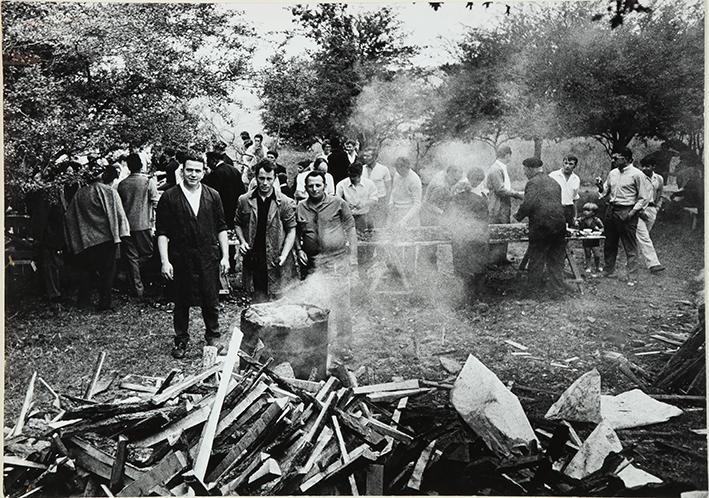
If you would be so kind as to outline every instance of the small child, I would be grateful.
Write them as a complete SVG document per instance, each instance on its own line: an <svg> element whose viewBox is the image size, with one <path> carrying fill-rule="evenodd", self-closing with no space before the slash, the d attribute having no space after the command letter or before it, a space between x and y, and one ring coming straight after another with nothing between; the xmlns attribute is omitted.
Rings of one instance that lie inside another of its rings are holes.
<svg viewBox="0 0 709 498"><path fill-rule="evenodd" d="M582 209L583 215L576 220L577 225L580 230L589 229L596 231L602 231L604 228L602 221L596 215L599 207L594 203L589 202L583 205ZM584 251L584 264L586 273L591 273L591 254L593 256L596 272L602 272L603 268L600 264L600 240L583 240L582 244Z"/></svg>

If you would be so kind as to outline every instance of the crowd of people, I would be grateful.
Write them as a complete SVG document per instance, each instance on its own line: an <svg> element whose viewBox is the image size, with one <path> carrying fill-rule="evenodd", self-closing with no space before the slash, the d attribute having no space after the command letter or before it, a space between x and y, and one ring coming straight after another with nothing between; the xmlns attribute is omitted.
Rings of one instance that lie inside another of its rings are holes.
<svg viewBox="0 0 709 498"><path fill-rule="evenodd" d="M418 227L437 226L451 236L454 272L464 281L468 299L481 295L489 267L509 265L507 243L490 243L489 225L511 223L513 198L522 201L513 218L529 223L529 247L524 263L528 270L528 285L562 295L568 290L562 274L568 229L573 228L605 233L601 258L599 237L583 242L586 272L614 277L620 244L627 257L628 285L637 285L638 249L652 274L663 271L650 237L663 197L665 155L675 153L664 145L660 154L647 155L636 168L631 151L625 147L612 154L612 168L605 179L597 178L598 201L583 204L580 216L577 210L581 181L574 171L580 160L571 154L564 157L560 167L545 175L542 160L531 156L522 162L527 181L523 191L514 190L508 170L513 151L505 144L497 149L495 162L486 169L448 166L433 176L425 189L407 157L398 157L390 168L378 162L378 150L347 139L341 147L324 140L317 155L299 163L293 178L278 160L278 152L267 148L260 133L252 137L245 131L241 136L243 153L237 162L226 153L226 144L219 143L203 156L167 148L157 162L157 170L148 174L144 159L135 151L106 163L93 158L85 165L67 160L52 170L52 176L80 169L86 184L65 184L57 195L35 190L27 199L45 292L53 307L63 302L60 271L63 256L78 274L78 306L89 306L92 287L98 287L98 310L110 310L117 263L123 260L130 292L138 299L146 299L145 266L152 258L158 260L167 295L173 302L174 358L184 358L189 342L189 307L200 306L205 328L205 341L212 345L220 343L219 294L229 290L228 276L241 264L243 288L251 293L254 303L279 299L290 285L316 273L324 279L331 316L331 336L335 351L346 358L351 345L350 278L353 272L364 277L377 258L386 259L388 253L360 243L375 233L394 233L401 240ZM675 195L680 199L699 195L691 177ZM436 249L422 249L424 263L436 266ZM605 214L599 218L599 204L605 207Z"/></svg>

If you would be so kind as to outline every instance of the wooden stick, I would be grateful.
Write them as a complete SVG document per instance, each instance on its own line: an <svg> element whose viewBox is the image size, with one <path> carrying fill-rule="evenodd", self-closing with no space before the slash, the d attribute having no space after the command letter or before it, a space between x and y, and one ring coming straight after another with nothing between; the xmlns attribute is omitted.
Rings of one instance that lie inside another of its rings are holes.
<svg viewBox="0 0 709 498"><path fill-rule="evenodd" d="M235 327L230 342L226 359L223 363L222 375L209 417L201 435L198 453L194 465L194 472L196 477L200 480L204 479L209 459L211 455L213 441L216 433L224 397L226 396L231 377L232 372L238 359L237 353L240 348L243 337L242 331Z"/></svg>
<svg viewBox="0 0 709 498"><path fill-rule="evenodd" d="M39 377L38 378L38 379L52 395L54 397L53 406L57 408L61 408L61 404L59 395L55 392L52 388L43 378Z"/></svg>
<svg viewBox="0 0 709 498"><path fill-rule="evenodd" d="M90 400L92 398L96 384L98 381L106 356L106 352L101 352L96 362L92 378L85 392L84 397L85 399Z"/></svg>
<svg viewBox="0 0 709 498"><path fill-rule="evenodd" d="M418 491L422 483L423 474L427 466L433 452L437 440L433 439L422 452L415 465L411 476L408 482L408 487Z"/></svg>
<svg viewBox="0 0 709 498"><path fill-rule="evenodd" d="M186 390L219 371L222 367L221 363L217 363L208 369L198 374L188 378L178 384L167 389L162 393L158 395L154 395L151 399L151 402L155 404L161 404L177 396Z"/></svg>
<svg viewBox="0 0 709 498"><path fill-rule="evenodd" d="M363 444L348 454L349 460L347 464L340 462L335 462L324 471L314 476L302 484L299 488L301 492L306 492L318 484L327 480L350 469L363 458L373 461L376 461L376 456L372 454L367 445Z"/></svg>
<svg viewBox="0 0 709 498"><path fill-rule="evenodd" d="M382 402L395 401L399 399L404 397L408 397L416 395L423 394L433 391L435 389L429 388L417 388L419 389L414 389L395 391L367 394L367 396L371 401L376 402Z"/></svg>
<svg viewBox="0 0 709 498"><path fill-rule="evenodd" d="M247 468L231 481L219 488L219 490L223 496L227 496L235 492L240 485L264 462L268 460L271 456L266 453L260 453L259 458L254 458Z"/></svg>
<svg viewBox="0 0 709 498"><path fill-rule="evenodd" d="M316 462L319 458L325 448L329 443L333 435L333 430L326 426L325 426L319 436L317 440L314 448L308 460L302 468L300 473L305 474L309 473L311 469Z"/></svg>
<svg viewBox="0 0 709 498"><path fill-rule="evenodd" d="M80 439L73 437L69 439L72 446L70 449L70 456L75 459L78 465L106 480L110 480L114 460L111 456ZM125 464L124 471L124 479L133 481L142 477L146 473L127 463Z"/></svg>
<svg viewBox="0 0 709 498"><path fill-rule="evenodd" d="M398 430L378 420L371 418L365 418L364 421L365 425L369 426L377 432L385 436L390 436L397 440L408 444L412 443L414 439L413 437Z"/></svg>
<svg viewBox="0 0 709 498"><path fill-rule="evenodd" d="M260 381L253 390L226 415L219 423L217 427L217 435L221 434L224 430L232 424L267 390L267 385Z"/></svg>
<svg viewBox="0 0 709 498"><path fill-rule="evenodd" d="M18 420L12 432L10 433L10 437L16 436L21 434L24 426L25 419L33 398L35 382L37 377L37 372L35 371L32 376L28 385L23 403L18 418Z"/></svg>
<svg viewBox="0 0 709 498"><path fill-rule="evenodd" d="M155 395L158 395L164 392L170 384L174 378L180 370L175 368L171 370L155 393Z"/></svg>
<svg viewBox="0 0 709 498"><path fill-rule="evenodd" d="M391 391L399 391L411 389L416 389L420 388L418 379L413 379L400 382L391 382L371 385L356 387L353 389L354 395L377 393Z"/></svg>
<svg viewBox="0 0 709 498"><path fill-rule="evenodd" d="M100 484L101 489L102 489L107 497L112 498L115 496L105 484Z"/></svg>
<svg viewBox="0 0 709 498"><path fill-rule="evenodd" d="M147 473L139 479L122 489L116 496L143 496L157 485L164 485L177 474L182 471L189 465L187 456L184 452L176 451L169 454L165 457Z"/></svg>
<svg viewBox="0 0 709 498"><path fill-rule="evenodd" d="M331 416L332 422L341 454L341 457L344 464L348 464L350 460L342 433L336 416ZM349 474L348 479L353 496L359 496L359 491L358 491L356 482L353 474Z"/></svg>
<svg viewBox="0 0 709 498"><path fill-rule="evenodd" d="M127 452L128 437L120 434L117 444L116 456L113 465L109 484L111 491L116 492L122 488Z"/></svg>

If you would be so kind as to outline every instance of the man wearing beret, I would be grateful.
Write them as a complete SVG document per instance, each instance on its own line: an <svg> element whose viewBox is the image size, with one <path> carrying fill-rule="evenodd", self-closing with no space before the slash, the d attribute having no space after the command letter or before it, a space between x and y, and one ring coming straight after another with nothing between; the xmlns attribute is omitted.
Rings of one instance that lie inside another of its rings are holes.
<svg viewBox="0 0 709 498"><path fill-rule="evenodd" d="M530 284L537 287L543 286L545 274L548 278L550 289L553 293L562 293L568 289L563 280L563 269L565 250L565 240L566 224L563 205L561 203L561 188L556 181L543 173L543 164L540 159L532 157L523 161L525 175L529 180L525 187L523 202L515 216L516 220L521 221L525 218L529 218L529 280Z"/></svg>

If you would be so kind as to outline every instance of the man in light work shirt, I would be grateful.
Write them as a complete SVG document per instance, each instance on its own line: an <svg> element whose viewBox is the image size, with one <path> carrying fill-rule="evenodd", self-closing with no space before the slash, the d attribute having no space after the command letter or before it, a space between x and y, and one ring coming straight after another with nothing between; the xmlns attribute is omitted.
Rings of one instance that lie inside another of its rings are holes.
<svg viewBox="0 0 709 498"><path fill-rule="evenodd" d="M404 157L399 157L395 162L396 172L393 177L391 196L389 202L389 219L388 223L391 227L400 229L410 227L416 227L420 226L420 212L422 201L422 184L420 178L415 172L411 170L410 161Z"/></svg>
<svg viewBox="0 0 709 498"><path fill-rule="evenodd" d="M557 182L561 188L561 202L564 209L564 215L567 226L572 226L576 217L576 210L575 201L579 199L580 178L573 172L578 163L578 158L572 155L568 155L563 158L563 167L550 173L549 176Z"/></svg>
<svg viewBox="0 0 709 498"><path fill-rule="evenodd" d="M352 325L350 307L350 265L357 265L357 242L354 219L346 202L341 198L328 195L325 191L325 181L323 172L315 170L308 173L304 183L309 197L301 202L296 207L297 232L296 243L298 259L308 275L319 273L324 279L325 288L320 294L327 300L326 305L330 310L329 342L333 353L346 361L351 356Z"/></svg>
<svg viewBox="0 0 709 498"><path fill-rule="evenodd" d="M356 231L360 239L364 238L367 232L373 228L372 220L370 214L371 207L377 203L377 188L373 182L362 176L363 167L361 163L356 162L348 167L348 177L337 184L336 189L336 196L341 198L346 201L352 213L354 219ZM359 253L359 258L360 262L364 267L368 265L372 258L373 252L371 248L361 247Z"/></svg>
<svg viewBox="0 0 709 498"><path fill-rule="evenodd" d="M385 223L387 211L387 205L392 185L392 178L389 168L377 162L377 155L374 147L366 147L362 152L362 159L364 163L362 178L370 180L374 183L377 189L377 203L370 208L370 216L372 223L375 228L381 228Z"/></svg>
<svg viewBox="0 0 709 498"><path fill-rule="evenodd" d="M654 172L657 162L656 158L651 156L646 156L641 162L641 170L650 182L652 187L652 196L648 205L639 216L636 235L640 252L645 260L646 266L651 273L659 273L665 269L658 259L653 243L650 237L650 232L655 223L662 196L664 184L664 177Z"/></svg>
<svg viewBox="0 0 709 498"><path fill-rule="evenodd" d="M627 147L612 153L612 161L613 167L604 183L601 178L596 178L600 198L605 198L608 204L604 222L606 239L604 244L605 276L614 277L619 243L623 245L626 254L628 273L628 286L634 286L637 282L637 238L636 233L639 213L648 205L652 196L650 184L645 176L640 170L633 166L633 158L631 150Z"/></svg>

